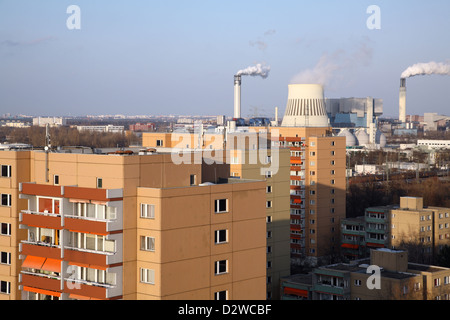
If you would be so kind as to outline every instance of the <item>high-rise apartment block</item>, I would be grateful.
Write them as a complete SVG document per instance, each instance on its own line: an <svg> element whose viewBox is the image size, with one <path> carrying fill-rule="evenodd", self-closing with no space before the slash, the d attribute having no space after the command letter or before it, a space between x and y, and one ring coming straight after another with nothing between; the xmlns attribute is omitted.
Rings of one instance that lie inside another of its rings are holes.
<svg viewBox="0 0 450 320"><path fill-rule="evenodd" d="M229 179L222 167L197 164L175 164L170 154L150 153L146 155L128 154L85 154L32 151L5 151L0 154L0 163L2 167L0 220L1 226L0 242L1 260L0 269L1 299L203 299L266 299L266 186L264 181Z"/></svg>

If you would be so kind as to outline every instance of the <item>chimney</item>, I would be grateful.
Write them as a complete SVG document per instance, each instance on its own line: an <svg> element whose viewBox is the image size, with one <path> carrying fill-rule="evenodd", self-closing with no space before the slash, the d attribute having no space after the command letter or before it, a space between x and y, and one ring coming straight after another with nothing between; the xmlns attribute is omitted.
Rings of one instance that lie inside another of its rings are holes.
<svg viewBox="0 0 450 320"><path fill-rule="evenodd" d="M399 120L401 123L405 123L406 121L406 79L401 77L400 82L399 102Z"/></svg>
<svg viewBox="0 0 450 320"><path fill-rule="evenodd" d="M234 78L234 118L241 118L241 76L239 75L235 75Z"/></svg>

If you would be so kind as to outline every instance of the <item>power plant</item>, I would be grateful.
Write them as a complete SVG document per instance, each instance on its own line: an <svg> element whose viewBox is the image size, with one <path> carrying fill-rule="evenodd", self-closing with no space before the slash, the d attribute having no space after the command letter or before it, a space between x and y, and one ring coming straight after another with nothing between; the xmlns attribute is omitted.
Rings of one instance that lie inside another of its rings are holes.
<svg viewBox="0 0 450 320"><path fill-rule="evenodd" d="M292 84L288 86L288 99L285 114L281 126L286 127L326 127L330 126L329 119L327 115L325 106L323 86L318 84Z"/></svg>

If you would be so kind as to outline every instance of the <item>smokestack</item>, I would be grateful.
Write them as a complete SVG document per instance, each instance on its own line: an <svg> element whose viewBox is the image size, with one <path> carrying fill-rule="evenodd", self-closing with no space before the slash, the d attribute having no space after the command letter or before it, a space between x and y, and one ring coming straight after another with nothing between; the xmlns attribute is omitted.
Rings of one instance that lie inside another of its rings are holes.
<svg viewBox="0 0 450 320"><path fill-rule="evenodd" d="M399 120L401 123L405 123L406 121L406 79L401 77L400 82L399 101Z"/></svg>
<svg viewBox="0 0 450 320"><path fill-rule="evenodd" d="M277 127L278 125L278 107L275 107L275 121Z"/></svg>
<svg viewBox="0 0 450 320"><path fill-rule="evenodd" d="M234 118L240 118L241 116L241 75L235 75L234 78Z"/></svg>

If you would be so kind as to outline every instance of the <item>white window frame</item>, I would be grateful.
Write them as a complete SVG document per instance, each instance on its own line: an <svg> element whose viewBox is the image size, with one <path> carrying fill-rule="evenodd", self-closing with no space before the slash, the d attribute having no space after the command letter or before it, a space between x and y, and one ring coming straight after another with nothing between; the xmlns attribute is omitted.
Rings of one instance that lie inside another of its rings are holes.
<svg viewBox="0 0 450 320"><path fill-rule="evenodd" d="M140 240L141 242L141 250L145 251L154 252L155 252L156 246L156 242L154 237L146 236L141 236Z"/></svg>
<svg viewBox="0 0 450 320"><path fill-rule="evenodd" d="M155 284L155 270L146 268L140 268L140 282L142 283L151 284Z"/></svg>
<svg viewBox="0 0 450 320"><path fill-rule="evenodd" d="M98 178L97 176L96 181L96 188L101 189L103 188L103 178ZM99 186L99 181L101 184L101 186Z"/></svg>
<svg viewBox="0 0 450 320"><path fill-rule="evenodd" d="M223 244L228 243L228 230L226 229L223 229L219 230L215 230L215 240L214 238L215 244ZM222 231L223 232L225 233L225 240L220 240Z"/></svg>
<svg viewBox="0 0 450 320"><path fill-rule="evenodd" d="M216 199L215 201L215 205L214 212L217 213L224 213L228 212L228 199ZM226 206L225 210L220 210L220 203L221 201L225 201L225 206Z"/></svg>
<svg viewBox="0 0 450 320"><path fill-rule="evenodd" d="M228 300L228 290L223 290L221 291L215 292L214 295L214 299L217 300ZM220 299L220 294L223 294L221 293L225 293L225 299Z"/></svg>
<svg viewBox="0 0 450 320"><path fill-rule="evenodd" d="M2 251L0 253L0 264L9 265L11 265L11 254L10 252ZM3 255L6 254L6 261L3 261Z"/></svg>
<svg viewBox="0 0 450 320"><path fill-rule="evenodd" d="M215 275L220 275L228 273L228 260L218 260L220 261L215 261L215 269L214 271ZM224 261L225 263L225 271L221 270L220 269L221 265Z"/></svg>
<svg viewBox="0 0 450 320"><path fill-rule="evenodd" d="M140 203L140 217L143 218L151 219L155 219L155 205L153 204Z"/></svg>
<svg viewBox="0 0 450 320"><path fill-rule="evenodd" d="M0 235L7 236L11 236L11 225L10 223L1 223L0 226ZM3 228L3 224L5 224L7 227L7 233L4 233L2 232Z"/></svg>
<svg viewBox="0 0 450 320"><path fill-rule="evenodd" d="M11 194L5 194L7 193L3 194L2 192L0 201L1 206L10 207L11 207L12 198ZM6 204L3 204L3 198L4 196L8 196L6 198Z"/></svg>
<svg viewBox="0 0 450 320"><path fill-rule="evenodd" d="M10 294L11 287L11 283L10 282L1 280L0 283L0 293L6 294ZM3 283L6 283L6 292L2 291L1 288L3 287Z"/></svg>
<svg viewBox="0 0 450 320"><path fill-rule="evenodd" d="M1 165L0 177L9 178L11 177L11 165ZM3 175L3 168L6 167L6 175Z"/></svg>

